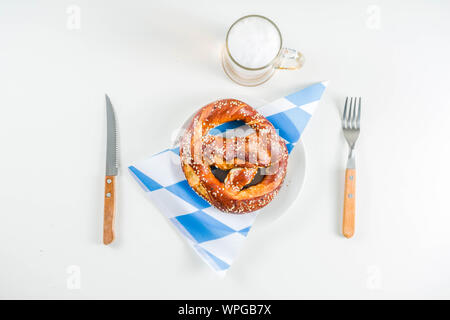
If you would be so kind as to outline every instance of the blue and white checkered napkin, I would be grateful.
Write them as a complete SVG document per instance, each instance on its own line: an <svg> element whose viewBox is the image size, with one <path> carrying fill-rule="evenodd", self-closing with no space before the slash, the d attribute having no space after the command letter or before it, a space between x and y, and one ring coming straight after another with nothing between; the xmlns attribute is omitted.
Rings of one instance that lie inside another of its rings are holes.
<svg viewBox="0 0 450 320"><path fill-rule="evenodd" d="M213 207L190 188L181 168L179 154L179 147L165 150L147 159L141 160L128 168L149 197L160 210L173 224L209 266L218 272L223 273L229 268L237 255L257 215L257 211L242 215L236 215L222 212ZM318 83L261 107L257 110L268 119L278 131L279 135L286 140L286 144L289 152L293 149L294 145L298 141L326 87L326 82ZM222 132L230 128L226 124L218 127Z"/></svg>

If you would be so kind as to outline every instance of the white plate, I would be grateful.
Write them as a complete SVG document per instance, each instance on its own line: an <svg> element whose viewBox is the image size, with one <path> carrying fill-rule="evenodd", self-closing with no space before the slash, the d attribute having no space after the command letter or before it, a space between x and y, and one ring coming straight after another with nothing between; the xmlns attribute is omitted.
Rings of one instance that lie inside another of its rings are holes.
<svg viewBox="0 0 450 320"><path fill-rule="evenodd" d="M299 195L304 183L306 170L306 157L304 145L300 139L289 156L287 171L284 183L280 190L278 195L273 199L271 203L259 211L259 214L254 225L258 227L264 227L269 225L286 213ZM237 99L242 101L257 109L267 103L266 101L259 99L247 97L237 97ZM193 114L177 132L174 137L174 145L177 145L186 126L190 121L193 116Z"/></svg>

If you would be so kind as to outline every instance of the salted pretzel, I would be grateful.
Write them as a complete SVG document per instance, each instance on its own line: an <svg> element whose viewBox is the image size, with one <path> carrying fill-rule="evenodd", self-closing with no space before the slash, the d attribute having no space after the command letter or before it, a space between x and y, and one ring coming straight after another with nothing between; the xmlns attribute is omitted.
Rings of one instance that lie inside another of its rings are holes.
<svg viewBox="0 0 450 320"><path fill-rule="evenodd" d="M180 151L181 165L189 185L201 196L211 204L222 211L233 213L247 213L262 208L270 202L278 192L283 182L286 172L288 153L284 141L279 137L272 124L263 116L250 106L238 100L230 99L225 99L213 102L200 109L191 120L181 140ZM241 120L255 131L246 137L226 137L210 134L210 130L226 122L236 121ZM216 178L211 169L215 167L229 172L223 182ZM254 185L249 185L260 170L265 172L262 180Z"/></svg>

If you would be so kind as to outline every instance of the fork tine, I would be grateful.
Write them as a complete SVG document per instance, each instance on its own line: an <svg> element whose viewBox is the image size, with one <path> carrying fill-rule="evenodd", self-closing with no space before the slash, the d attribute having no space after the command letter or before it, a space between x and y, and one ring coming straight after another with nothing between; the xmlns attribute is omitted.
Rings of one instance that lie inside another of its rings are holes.
<svg viewBox="0 0 450 320"><path fill-rule="evenodd" d="M346 123L347 111L347 107L348 97L346 97L344 109L342 117L342 127L345 128L346 128Z"/></svg>
<svg viewBox="0 0 450 320"><path fill-rule="evenodd" d="M353 110L351 122L352 124L352 129L356 129L357 128L356 125L357 109L357 98L355 97L354 99Z"/></svg>
<svg viewBox="0 0 450 320"><path fill-rule="evenodd" d="M353 107L353 97L351 97L350 100L349 107L349 111L347 117L347 128L350 129L352 128L351 118L352 118L353 109L352 105Z"/></svg>
<svg viewBox="0 0 450 320"><path fill-rule="evenodd" d="M360 129L360 124L361 108L361 97L359 97L359 103L357 116L356 123L356 128L359 129Z"/></svg>
<svg viewBox="0 0 450 320"><path fill-rule="evenodd" d="M352 120L354 113L354 103L353 98L352 96L350 100L349 113L347 118L348 128L348 129L352 129Z"/></svg>

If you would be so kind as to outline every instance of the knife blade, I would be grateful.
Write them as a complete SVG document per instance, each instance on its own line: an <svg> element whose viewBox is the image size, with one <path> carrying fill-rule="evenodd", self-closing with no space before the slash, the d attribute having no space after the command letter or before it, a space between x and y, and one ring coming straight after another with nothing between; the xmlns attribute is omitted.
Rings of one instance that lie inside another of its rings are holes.
<svg viewBox="0 0 450 320"><path fill-rule="evenodd" d="M106 245L112 243L115 237L114 223L115 217L115 178L118 173L118 154L117 131L116 119L113 107L109 97L105 93L106 103L107 127L107 137L106 160L105 192L104 197L104 213L103 236L103 243Z"/></svg>

